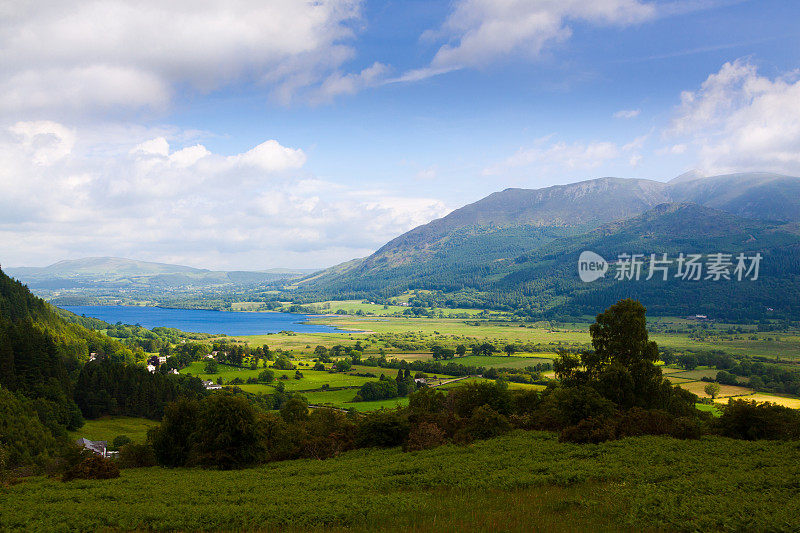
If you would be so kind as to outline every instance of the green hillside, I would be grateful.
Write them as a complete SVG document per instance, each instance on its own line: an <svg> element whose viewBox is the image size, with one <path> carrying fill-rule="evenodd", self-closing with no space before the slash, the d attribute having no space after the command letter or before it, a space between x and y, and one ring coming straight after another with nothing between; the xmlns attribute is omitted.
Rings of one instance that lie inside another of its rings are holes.
<svg viewBox="0 0 800 533"><path fill-rule="evenodd" d="M439 291L424 297L440 305L501 308L532 316L589 314L622 298L633 297L646 302L652 313L662 315L705 314L729 318L762 318L772 313L778 315L797 312L800 275L800 232L796 223L779 223L741 218L725 212L692 204L663 204L643 214L624 221L609 223L589 232L569 235L569 229L520 227L503 229L490 233L500 238L489 238L485 232L459 230L427 251L428 260L417 259L393 268L380 268L378 260L371 263L372 268L352 268L329 278L322 277L299 289L299 295L310 297L391 297L411 288ZM666 283L656 278L645 282L649 261L642 265L642 281L616 281L610 276L591 284L580 282L577 270L578 257L583 250L592 250L612 262L620 254L666 254L674 260L679 254L762 253L758 280L739 282L688 281L671 277Z"/></svg>
<svg viewBox="0 0 800 533"><path fill-rule="evenodd" d="M771 313L782 316L796 310L796 299L786 298L796 292L797 281L800 208L800 178L765 174L739 174L706 178L683 178L668 183L608 178L538 190L510 189L490 196L392 240L370 257L348 262L300 281L290 295L299 301L319 301L333 299L387 299L409 290L435 291L418 302L427 305L490 308L514 311L526 316L584 315L626 296L643 297L654 314L710 314L732 318L762 318ZM619 253L702 253L761 253L764 257L761 279L747 286L740 284L676 283L619 284L607 279L587 287L577 277L577 255L588 248L613 261Z"/></svg>

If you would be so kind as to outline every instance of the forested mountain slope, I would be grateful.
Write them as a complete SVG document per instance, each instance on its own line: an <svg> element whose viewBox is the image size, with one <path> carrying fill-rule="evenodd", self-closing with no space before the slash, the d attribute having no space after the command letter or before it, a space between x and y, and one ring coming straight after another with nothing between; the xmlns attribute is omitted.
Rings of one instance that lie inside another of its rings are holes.
<svg viewBox="0 0 800 533"><path fill-rule="evenodd" d="M299 300L339 298L387 298L411 289L442 291L440 300L455 305L516 309L520 306L535 314L558 308L575 313L583 309L565 304L575 296L577 271L563 272L558 276L544 268L528 268L526 280L519 272L526 261L519 257L532 257L545 247L567 246L581 235L597 237L592 231L602 226L607 233L620 231L643 236L667 228L666 232L648 253L661 253L690 244L703 253L713 253L718 234L737 233L740 228L794 235L793 230L787 226L780 230L759 226L758 220L769 221L773 226L800 221L800 178L754 173L701 178L686 176L668 183L607 178L537 190L511 189L496 193L392 240L369 257L349 262L308 277L297 284L295 295ZM717 208L680 220L662 210L638 220L629 228L611 223L629 221L661 204L669 202ZM552 284L544 293L531 293L531 287ZM775 255L789 262L794 251L782 248L784 255ZM663 310L667 313L672 299L668 299ZM690 242L679 235L691 236Z"/></svg>

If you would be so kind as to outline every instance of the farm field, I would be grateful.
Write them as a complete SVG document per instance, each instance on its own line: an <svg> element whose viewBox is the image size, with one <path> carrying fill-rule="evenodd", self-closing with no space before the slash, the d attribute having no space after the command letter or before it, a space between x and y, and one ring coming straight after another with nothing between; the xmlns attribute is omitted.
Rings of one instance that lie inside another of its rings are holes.
<svg viewBox="0 0 800 533"><path fill-rule="evenodd" d="M298 531L326 528L360 531L386 530L393 531L529 531L532 525L547 531L660 530L692 531L727 530L797 530L800 526L800 450L795 443L776 441L738 441L715 437L684 441L663 437L637 437L595 445L559 443L555 434L517 431L509 435L463 447L451 445L420 452L404 453L397 448L356 450L327 461L299 460L274 463L243 471L149 468L124 470L118 480L62 482L42 476L0 488L0 531L64 531L153 529L198 530L288 529Z"/></svg>
<svg viewBox="0 0 800 533"><path fill-rule="evenodd" d="M111 443L115 437L122 435L126 435L136 443L142 443L145 441L147 432L150 428L157 426L160 422L142 418L131 417L123 416L107 416L94 420L86 420L83 426L76 431L69 433L71 439L76 440L80 438L86 438L90 440L104 440Z"/></svg>
<svg viewBox="0 0 800 533"><path fill-rule="evenodd" d="M303 375L303 379L295 379L295 370L273 370L276 380L269 384L241 384L235 385L246 392L272 394L277 383L283 383L286 390L296 392L304 396L311 404L327 405L348 409L353 408L360 411L367 411L407 404L408 398L363 402L351 402L360 386L367 382L377 380L381 373L393 378L398 370L359 366L353 367L349 373L339 372L315 371L308 368L309 362L296 360L292 363L307 365L298 367ZM205 362L199 361L191 364L180 372L214 381L221 376L226 384L234 378L246 379L257 376L264 369L251 370L219 365L220 372L213 374L204 373ZM352 373L373 373L376 377L353 376ZM340 389L326 391L320 390L326 384L333 389ZM441 380L452 379L452 376L440 375ZM283 375L288 379L280 379Z"/></svg>
<svg viewBox="0 0 800 533"><path fill-rule="evenodd" d="M371 335L376 334L412 334L432 340L451 343L485 341L500 345L511 343L553 344L554 351L560 343L573 346L589 346L588 324L572 323L554 324L552 328L545 323L526 324L524 328L515 322L477 320L477 322L465 319L376 317L330 316L313 317L312 323L331 325L353 331L340 333L280 334L235 337L253 345L267 344L271 347L295 351L308 351L307 346L344 344L358 340L371 341L367 353L377 352L380 347L393 350ZM714 335L702 340L693 339L686 333L651 332L650 338L662 347L680 350L721 350L738 355L759 356L787 360L800 360L800 336L795 332L779 333L756 333L726 335L721 332L730 325L720 324L709 326ZM679 327L697 326L696 322L684 319L668 318L654 318L650 321L656 326Z"/></svg>

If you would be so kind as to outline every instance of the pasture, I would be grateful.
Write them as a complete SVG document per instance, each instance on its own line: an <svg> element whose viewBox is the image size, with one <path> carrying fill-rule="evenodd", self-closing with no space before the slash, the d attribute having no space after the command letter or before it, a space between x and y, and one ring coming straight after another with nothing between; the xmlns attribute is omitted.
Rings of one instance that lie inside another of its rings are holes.
<svg viewBox="0 0 800 533"><path fill-rule="evenodd" d="M73 441L82 438L86 438L90 440L102 440L106 441L110 444L116 436L125 435L130 438L136 443L144 443L147 432L150 428L157 426L159 422L143 418L139 418L123 416L107 416L94 420L86 420L83 426L74 432L69 432L70 437Z"/></svg>
<svg viewBox="0 0 800 533"><path fill-rule="evenodd" d="M43 477L25 479L19 484L0 487L0 531L171 530L284 530L300 531L326 529L356 531L530 531L532 525L547 531L658 530L693 531L797 530L800 526L800 450L794 442L769 441L747 442L714 437L683 441L665 437L637 437L595 445L559 444L556 434L518 431L499 438L463 446L448 445L423 452L404 453L399 449L361 449L327 460L299 460L274 463L243 471L149 468L125 470L117 480L64 482Z"/></svg>

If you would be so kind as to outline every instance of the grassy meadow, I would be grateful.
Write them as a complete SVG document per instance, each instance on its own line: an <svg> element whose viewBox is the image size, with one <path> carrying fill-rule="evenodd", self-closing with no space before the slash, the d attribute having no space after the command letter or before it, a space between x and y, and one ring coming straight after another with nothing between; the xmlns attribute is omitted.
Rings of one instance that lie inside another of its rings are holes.
<svg viewBox="0 0 800 533"><path fill-rule="evenodd" d="M135 443L144 443L146 438L147 431L151 428L158 425L159 422L143 418L130 417L126 416L105 416L95 420L86 420L83 426L77 430L69 433L71 439L86 438L90 440L102 440L106 441L110 444L116 436L124 435L128 437Z"/></svg>
<svg viewBox="0 0 800 533"><path fill-rule="evenodd" d="M448 445L431 450L404 454L400 449L364 449L345 453L332 460L298 460L273 463L242 471L149 468L124 470L117 480L63 482L43 477L25 479L17 484L0 487L0 531L164 530L269 530L430 531L605 531L609 530L650 531L796 531L800 526L800 449L795 442L764 441L752 442L713 437L684 441L663 437L638 437L592 445L559 443L555 434L517 431L506 436L463 446Z"/></svg>

